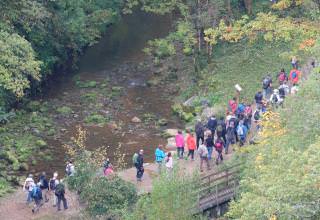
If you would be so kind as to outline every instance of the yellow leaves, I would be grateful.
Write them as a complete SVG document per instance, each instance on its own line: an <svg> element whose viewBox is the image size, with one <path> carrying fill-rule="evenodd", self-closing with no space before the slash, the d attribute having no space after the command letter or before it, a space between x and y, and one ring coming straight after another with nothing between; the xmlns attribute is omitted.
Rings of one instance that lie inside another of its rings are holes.
<svg viewBox="0 0 320 220"><path fill-rule="evenodd" d="M277 220L277 216L274 214L268 219L271 220Z"/></svg>
<svg viewBox="0 0 320 220"><path fill-rule="evenodd" d="M263 159L263 155L260 153L259 153L256 158L255 161L256 170L257 169L262 169Z"/></svg>
<svg viewBox="0 0 320 220"><path fill-rule="evenodd" d="M205 36L204 39L209 45L214 46L216 43L217 45L217 37L219 36L219 32L218 29L210 28L208 30L207 28L204 32Z"/></svg>
<svg viewBox="0 0 320 220"><path fill-rule="evenodd" d="M265 144L272 138L277 138L284 135L286 132L286 131L281 124L281 121L280 116L278 113L270 111L268 111L264 113L262 118L261 125L263 128L264 129L260 132L260 136L264 139L261 142L261 144Z"/></svg>
<svg viewBox="0 0 320 220"><path fill-rule="evenodd" d="M276 3L272 5L273 10L274 9L283 10L288 8L292 6L299 6L303 4L304 0L281 0Z"/></svg>

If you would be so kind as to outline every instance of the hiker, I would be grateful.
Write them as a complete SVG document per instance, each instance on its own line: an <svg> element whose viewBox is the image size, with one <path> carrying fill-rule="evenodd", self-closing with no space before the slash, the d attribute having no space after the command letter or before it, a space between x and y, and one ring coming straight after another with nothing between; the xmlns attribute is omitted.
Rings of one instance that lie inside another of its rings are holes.
<svg viewBox="0 0 320 220"><path fill-rule="evenodd" d="M241 118L243 118L245 112L245 108L246 106L242 103L240 103L237 108L236 113L236 117Z"/></svg>
<svg viewBox="0 0 320 220"><path fill-rule="evenodd" d="M203 144L202 144L199 146L198 153L200 157L200 171L203 172L203 163L205 162L207 166L207 169L210 170L210 166L208 158L208 152L207 147Z"/></svg>
<svg viewBox="0 0 320 220"><path fill-rule="evenodd" d="M104 169L104 175L105 177L109 176L114 173L112 164L110 163L107 168Z"/></svg>
<svg viewBox="0 0 320 220"><path fill-rule="evenodd" d="M175 135L175 139L177 150L177 154L179 159L183 159L184 151L184 147L185 143L184 142L184 137L181 130L178 130L178 132L176 136Z"/></svg>
<svg viewBox="0 0 320 220"><path fill-rule="evenodd" d="M173 168L173 158L171 152L168 152L166 157L165 160L165 165L167 169L167 171L171 172Z"/></svg>
<svg viewBox="0 0 320 220"><path fill-rule="evenodd" d="M75 170L75 168L72 161L70 160L69 160L65 170L67 175L70 176L74 176Z"/></svg>
<svg viewBox="0 0 320 220"><path fill-rule="evenodd" d="M209 119L207 123L207 127L211 132L212 136L214 136L217 124L217 120L215 116L216 115L212 115Z"/></svg>
<svg viewBox="0 0 320 220"><path fill-rule="evenodd" d="M232 120L228 122L228 125L226 131L226 142L224 146L225 148L225 154L228 154L230 145L232 146L233 145L236 143L236 125L234 120Z"/></svg>
<svg viewBox="0 0 320 220"><path fill-rule="evenodd" d="M61 206L61 201L63 202L64 210L68 209L66 197L65 199L65 188L63 182L62 184L62 180L60 180L56 187L55 192L55 194L57 198L57 211L61 211L60 204Z"/></svg>
<svg viewBox="0 0 320 220"><path fill-rule="evenodd" d="M196 148L196 141L192 132L190 131L188 131L188 133L186 141L188 149L188 154L187 159L190 155L191 156L191 160L194 161L194 152Z"/></svg>
<svg viewBox="0 0 320 220"><path fill-rule="evenodd" d="M290 92L289 85L288 87L287 82L285 82L279 86L278 91L279 89L279 94L280 98L284 99L286 95L288 95Z"/></svg>
<svg viewBox="0 0 320 220"><path fill-rule="evenodd" d="M55 172L54 171L53 176L49 181L49 191L52 197L52 200L53 204L52 202L53 207L55 207L57 203L57 199L55 194L55 190L56 186L59 182L58 178L58 174L59 173Z"/></svg>
<svg viewBox="0 0 320 220"><path fill-rule="evenodd" d="M26 203L29 204L31 201L32 203L32 191L34 184L33 175L31 174L29 174L24 183L23 187L23 191L27 191L27 199Z"/></svg>
<svg viewBox="0 0 320 220"><path fill-rule="evenodd" d="M48 181L46 177L46 173L44 172L43 171L39 179L40 184L40 188L42 192L44 199L45 202L48 202L49 201L48 197L47 193L48 195L49 189L49 185Z"/></svg>
<svg viewBox="0 0 320 220"><path fill-rule="evenodd" d="M278 75L278 79L279 85L281 85L288 80L287 74L286 74L284 69L282 68Z"/></svg>
<svg viewBox="0 0 320 220"><path fill-rule="evenodd" d="M136 173L137 181L142 181L142 177L144 172L143 161L144 161L143 156L144 150L143 152L142 148L136 156L136 158L134 162L135 166L137 170L137 175Z"/></svg>
<svg viewBox="0 0 320 220"><path fill-rule="evenodd" d="M293 95L297 93L299 89L298 85L295 85L291 88L290 93L291 94Z"/></svg>
<svg viewBox="0 0 320 220"><path fill-rule="evenodd" d="M226 124L223 116L221 117L220 118L217 123L216 133L218 138L223 138L224 142L226 142Z"/></svg>
<svg viewBox="0 0 320 220"><path fill-rule="evenodd" d="M162 145L160 145L156 148L155 153L156 162L158 165L158 172L161 173L161 169L162 167L163 161L166 155L165 154L163 150L161 149L163 148Z"/></svg>
<svg viewBox="0 0 320 220"><path fill-rule="evenodd" d="M291 63L293 68L296 69L298 68L298 58L297 60L296 56L292 56Z"/></svg>
<svg viewBox="0 0 320 220"><path fill-rule="evenodd" d="M265 99L269 99L268 98L271 92L272 84L272 78L270 74L269 74L263 79L262 83L263 91L263 96Z"/></svg>
<svg viewBox="0 0 320 220"><path fill-rule="evenodd" d="M238 106L237 98L235 97L232 98L234 99L229 100L228 105L228 112L232 112L234 115Z"/></svg>
<svg viewBox="0 0 320 220"><path fill-rule="evenodd" d="M212 133L206 138L205 142L208 152L208 160L211 160L213 151L214 143L214 139Z"/></svg>
<svg viewBox="0 0 320 220"><path fill-rule="evenodd" d="M218 154L216 160L216 164L218 165L219 163L219 159L222 163L223 159L222 152L225 147L224 145L225 145L224 141L220 138L218 138L215 143L215 148Z"/></svg>
<svg viewBox="0 0 320 220"><path fill-rule="evenodd" d="M196 124L195 126L196 140L196 144L198 150L199 147L199 145L200 139L202 144L204 143L204 133L205 129L200 119L198 119Z"/></svg>
<svg viewBox="0 0 320 220"><path fill-rule="evenodd" d="M269 100L272 105L272 106L277 108L278 106L282 105L283 101L284 100L280 97L279 92L279 90L278 89L274 89L272 96L271 94L270 100Z"/></svg>
<svg viewBox="0 0 320 220"><path fill-rule="evenodd" d="M258 91L255 95L254 100L255 98L256 105L257 107L262 105L263 97L263 95L261 91Z"/></svg>
<svg viewBox="0 0 320 220"><path fill-rule="evenodd" d="M243 121L242 119L240 122L239 120L239 125L237 127L237 134L239 138L240 143L239 144L240 147L243 146L246 140L247 131L248 131L246 126L244 126Z"/></svg>
<svg viewBox="0 0 320 220"><path fill-rule="evenodd" d="M244 113L244 124L247 128L249 131L251 127L252 115L252 108L251 104L247 104L249 105L246 105Z"/></svg>
<svg viewBox="0 0 320 220"><path fill-rule="evenodd" d="M103 166L103 172L104 174L107 168L108 170L109 166L111 166L111 163L109 158L108 158L104 161Z"/></svg>
<svg viewBox="0 0 320 220"><path fill-rule="evenodd" d="M294 69L291 70L289 75L289 79L291 83L292 86L294 86L298 84L299 82L300 77L301 79L301 72L299 70L294 68Z"/></svg>
<svg viewBox="0 0 320 220"><path fill-rule="evenodd" d="M32 213L35 213L39 211L39 209L42 205L42 198L43 200L42 193L40 187L41 183L40 182L36 185L37 184L33 184L32 195L32 199L33 199L35 204L34 205L33 210L32 208Z"/></svg>

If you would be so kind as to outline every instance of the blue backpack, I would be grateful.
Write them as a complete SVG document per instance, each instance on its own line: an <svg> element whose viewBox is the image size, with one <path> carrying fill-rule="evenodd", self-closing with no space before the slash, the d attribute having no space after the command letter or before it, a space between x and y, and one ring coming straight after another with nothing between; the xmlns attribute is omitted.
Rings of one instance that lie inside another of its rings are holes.
<svg viewBox="0 0 320 220"><path fill-rule="evenodd" d="M293 79L297 78L298 74L295 72L292 73L292 77Z"/></svg>
<svg viewBox="0 0 320 220"><path fill-rule="evenodd" d="M32 190L32 198L35 198L36 199L41 197L41 190L38 186L34 186Z"/></svg>
<svg viewBox="0 0 320 220"><path fill-rule="evenodd" d="M237 114L242 114L245 110L245 105L241 103L241 105L240 103L237 109Z"/></svg>

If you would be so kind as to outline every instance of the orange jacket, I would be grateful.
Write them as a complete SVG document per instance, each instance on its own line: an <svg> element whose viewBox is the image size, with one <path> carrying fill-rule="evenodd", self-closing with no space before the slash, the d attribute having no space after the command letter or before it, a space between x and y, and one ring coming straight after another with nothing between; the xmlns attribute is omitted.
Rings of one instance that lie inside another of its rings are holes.
<svg viewBox="0 0 320 220"><path fill-rule="evenodd" d="M188 135L187 138L187 146L189 150L195 150L196 148L196 141L194 137L190 135Z"/></svg>

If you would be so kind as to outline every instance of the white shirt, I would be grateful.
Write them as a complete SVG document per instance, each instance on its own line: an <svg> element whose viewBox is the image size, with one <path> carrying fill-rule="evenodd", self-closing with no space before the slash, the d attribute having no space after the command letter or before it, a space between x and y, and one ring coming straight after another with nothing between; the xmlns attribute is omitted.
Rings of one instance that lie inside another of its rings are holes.
<svg viewBox="0 0 320 220"><path fill-rule="evenodd" d="M168 168L172 169L173 167L173 160L172 155L171 157L167 157L166 160L165 166Z"/></svg>
<svg viewBox="0 0 320 220"><path fill-rule="evenodd" d="M32 178L28 177L25 181L23 188L23 189L27 189L28 191L32 191L32 187L34 184L34 180Z"/></svg>

